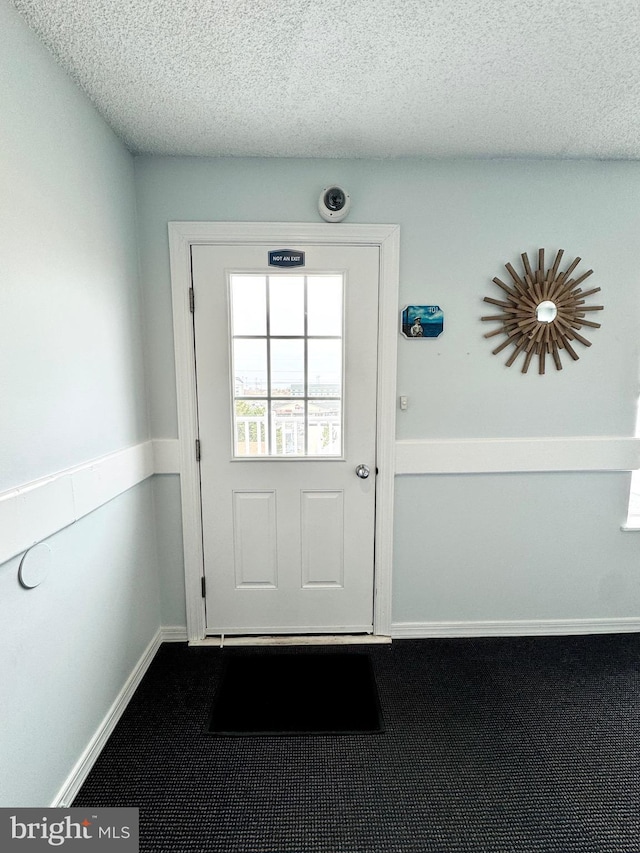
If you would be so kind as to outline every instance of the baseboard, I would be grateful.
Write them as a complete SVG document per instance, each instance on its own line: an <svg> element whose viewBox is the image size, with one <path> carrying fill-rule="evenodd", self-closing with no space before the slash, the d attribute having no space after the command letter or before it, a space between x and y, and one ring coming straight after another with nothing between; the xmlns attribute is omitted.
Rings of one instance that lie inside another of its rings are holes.
<svg viewBox="0 0 640 853"><path fill-rule="evenodd" d="M620 618L614 619L469 621L427 622L396 622L391 625L391 638L396 639L411 639L445 637L471 637L557 635L572 635L640 632L640 618ZM182 626L165 626L158 630L147 647L106 715L51 804L52 807L69 807L101 752L158 650L162 642L187 642L187 629ZM219 639L207 638L219 644Z"/></svg>
<svg viewBox="0 0 640 853"><path fill-rule="evenodd" d="M640 632L640 618L619 618L613 619L530 620L478 621L416 622L392 622L391 635L394 639L410 638L461 637L485 637L575 635Z"/></svg>
<svg viewBox="0 0 640 853"><path fill-rule="evenodd" d="M160 646L163 640L163 629L159 629L149 644L95 733L61 788L51 805L53 807L69 807L100 754L117 723L122 715Z"/></svg>
<svg viewBox="0 0 640 853"><path fill-rule="evenodd" d="M364 634L310 635L248 635L240 636L230 635L209 636L191 644L195 646L212 646L220 648L244 646L252 647L259 646L317 646L391 644L391 637L382 635Z"/></svg>
<svg viewBox="0 0 640 853"><path fill-rule="evenodd" d="M186 626L164 626L160 629L161 633L161 642L187 642L188 638Z"/></svg>

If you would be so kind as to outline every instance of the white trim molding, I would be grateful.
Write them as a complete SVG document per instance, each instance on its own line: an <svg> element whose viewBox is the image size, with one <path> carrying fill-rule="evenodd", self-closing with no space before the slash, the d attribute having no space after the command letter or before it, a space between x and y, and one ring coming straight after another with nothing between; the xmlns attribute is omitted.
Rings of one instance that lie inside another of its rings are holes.
<svg viewBox="0 0 640 853"><path fill-rule="evenodd" d="M205 610L201 590L204 565L198 464L193 450L198 437L194 353L194 334L189 302L189 289L191 285L191 246L195 244L228 245L291 242L309 245L366 245L380 247L379 326L378 332L377 467L375 578L374 633L388 636L391 622L391 585L395 447L395 403L397 348L397 321L399 274L399 226L393 225L220 222L168 222L169 237L178 414L187 623L190 642L195 643L203 639L206 633Z"/></svg>
<svg viewBox="0 0 640 853"><path fill-rule="evenodd" d="M70 807L73 801L99 756L163 642L187 642L186 626L163 626L157 631L135 666L107 713L71 771L50 807Z"/></svg>
<svg viewBox="0 0 640 853"><path fill-rule="evenodd" d="M475 637L547 636L560 635L580 635L640 632L640 618L592 618L590 619L534 620L457 621L411 622L396 622L392 624L391 635L393 639L454 638Z"/></svg>
<svg viewBox="0 0 640 853"><path fill-rule="evenodd" d="M163 628L158 630L145 650L85 749L71 771L50 807L70 807L77 793L83 784L110 736L130 701L159 648L163 640Z"/></svg>
<svg viewBox="0 0 640 853"><path fill-rule="evenodd" d="M186 626L173 625L175 626L163 626L161 629L161 642L187 642L187 631Z"/></svg>
<svg viewBox="0 0 640 853"><path fill-rule="evenodd" d="M153 442L147 441L23 485L0 494L0 565L38 542L63 529L154 474L154 453Z"/></svg>
<svg viewBox="0 0 640 853"><path fill-rule="evenodd" d="M428 474L584 471L626 471L640 468L640 438L587 436L574 437L413 440L396 441L396 475Z"/></svg>
<svg viewBox="0 0 640 853"><path fill-rule="evenodd" d="M393 511L393 485L395 476L438 474L587 471L593 472L628 471L640 468L640 438L614 437L587 437L508 439L412 440L393 441L393 426L389 420L379 423L379 498L389 516ZM180 443L178 439L153 439L0 493L0 564L68 526L149 477L156 475L181 475ZM385 589L389 582L385 575L386 567L391 566L392 526L382 522L377 530L377 547L380 557L377 580ZM376 623L388 627L381 634L387 634L391 623L390 597L376 595ZM395 351L395 329L382 339L383 357L392 360L387 351ZM384 381L379 391L381 405L388 409L390 393ZM620 528L625 532L640 532L640 523L634 517Z"/></svg>
<svg viewBox="0 0 640 853"><path fill-rule="evenodd" d="M364 645L387 644L392 643L391 636L380 636L369 634L327 634L287 635L280 634L276 635L248 635L242 636L210 635L191 645L223 648L227 647L276 646L314 646L337 645Z"/></svg>

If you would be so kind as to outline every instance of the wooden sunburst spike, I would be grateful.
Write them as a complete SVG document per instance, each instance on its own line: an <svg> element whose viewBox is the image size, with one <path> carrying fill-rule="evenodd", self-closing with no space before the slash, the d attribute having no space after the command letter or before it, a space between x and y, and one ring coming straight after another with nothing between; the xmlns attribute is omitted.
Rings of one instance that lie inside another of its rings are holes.
<svg viewBox="0 0 640 853"><path fill-rule="evenodd" d="M500 300L485 296L484 301L498 307L501 313L482 317L482 321L500 322L500 327L484 335L486 339L503 333L507 337L492 351L495 355L510 345L514 348L506 362L510 367L521 353L524 357L522 373L526 373L534 356L538 356L539 374L544 374L547 354L552 357L557 371L562 369L560 351L564 350L574 361L580 358L571 344L576 341L588 348L592 344L578 331L584 327L599 328L601 324L585 319L586 313L603 310L603 305L586 305L586 298L600 291L600 287L584 290L580 286L594 271L590 270L575 278L571 277L581 260L578 256L563 272L558 271L565 250L559 250L551 267L545 270L545 251L539 249L537 269L533 270L526 252L522 254L523 274L519 275L510 263L504 264L512 281L511 287L496 277L492 281L505 293L505 298Z"/></svg>

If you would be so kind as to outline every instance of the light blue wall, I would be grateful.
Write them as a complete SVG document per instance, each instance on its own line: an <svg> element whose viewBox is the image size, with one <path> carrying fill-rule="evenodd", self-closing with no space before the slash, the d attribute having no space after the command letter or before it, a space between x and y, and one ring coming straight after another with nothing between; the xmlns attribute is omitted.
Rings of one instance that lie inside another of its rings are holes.
<svg viewBox="0 0 640 853"><path fill-rule="evenodd" d="M0 566L0 619L4 630L0 658L2 689L0 693L0 806L47 806L52 803L70 772L83 753L159 627L158 591L155 570L156 553L151 481L144 482L46 541L52 551L51 571L41 586L28 592L19 587L16 579L19 557Z"/></svg>
<svg viewBox="0 0 640 853"><path fill-rule="evenodd" d="M158 567L161 601L161 625L166 626L186 626L185 593L180 486L179 477L172 475L158 475L153 478L152 483L154 499L155 514L158 521L156 534L157 540Z"/></svg>
<svg viewBox="0 0 640 853"><path fill-rule="evenodd" d="M640 163L548 161L353 161L213 159L136 157L141 266L146 297L145 319L148 324L151 426L154 436L176 436L167 220L321 221L316 209L319 192L329 181L342 182L352 194L353 204L347 222L399 223L401 227L401 303L437 302L445 309L446 335L421 347L402 341L399 350L399 393L411 395L410 409L398 417L398 438L594 435L632 434L638 381L639 338L634 324L640 313L636 245L640 215ZM481 323L479 317L494 310L482 302L483 296L501 297L491 278L507 276L503 263L519 264L519 254L526 249L532 257L541 246L549 253L565 248L565 260L582 255L581 271L594 268L593 285L601 285L606 306L602 329L587 334L594 346L578 362L557 373L552 365L544 379L502 367L507 356L488 356L495 343L487 342L482 334L495 327Z"/></svg>
<svg viewBox="0 0 640 853"><path fill-rule="evenodd" d="M7 2L0 3L2 46L0 53L0 146L0 244L2 272L0 315L3 351L8 355L0 364L1 399L14 401L10 416L0 420L0 491L135 443L148 434L140 339L140 297L136 286L137 264L132 157Z"/></svg>
<svg viewBox="0 0 640 853"><path fill-rule="evenodd" d="M6 0L0 0L0 339L3 348L0 363L0 492L148 439L149 434L144 384L132 158ZM50 539L54 562L48 579L34 591L22 590L17 581L18 558L0 566L0 622L3 634L0 661L0 805L49 806L159 626L152 489L149 483L135 488Z"/></svg>
<svg viewBox="0 0 640 853"><path fill-rule="evenodd" d="M138 157L135 162L142 275L146 306L151 429L155 437L177 435L167 225L169 220L320 221L316 202L322 187L334 181L348 187L354 201L347 221L401 224L401 303L437 303L445 310L445 334L435 341L399 341L398 393L409 396L409 411L398 414L397 438L490 438L568 436L632 436L638 391L640 292L636 247L640 226L640 163L544 161L358 161L213 159ZM397 478L393 610L395 622L640 616L637 539L618 530L625 517L629 474L552 474L419 477ZM594 344L559 373L550 364L544 377L503 366L507 355L493 356L480 316L491 312L482 297L500 295L491 278L507 276L503 263L519 264L520 252L536 253L540 246L550 253L564 247L566 261L582 255L581 271L594 268L593 284L602 286L602 328L586 334ZM165 486L164 511L175 517L180 508L176 483ZM165 566L165 577L180 577L181 565ZM171 594L180 594L174 578Z"/></svg>
<svg viewBox="0 0 640 853"><path fill-rule="evenodd" d="M480 438L632 435L638 390L639 286L635 249L640 228L640 164L598 162L207 160L139 156L135 162L6 1L0 0L0 331L4 356L0 363L0 492L152 437L173 438L177 432L167 232L168 220L317 221L318 191L329 182L344 183L354 196L349 222L399 222L402 230L400 303L438 302L445 311L446 332L438 341L399 342L398 392L409 397L409 411L398 415L398 438ZM0 566L0 617L6 639L0 654L0 805L46 805L51 802L159 625L184 625L179 486L176 476L162 476L138 486L49 540L53 554L52 573L42 586L28 593L16 583L17 559ZM637 538L621 534L629 477L626 473L410 476L397 479L393 620L419 622L640 616ZM603 328L591 334L594 346L560 373L523 376L490 354L491 344L483 339L482 296L495 294L490 278L503 274L502 264L541 246L582 255L603 289ZM137 283L138 243L144 298L143 308ZM143 365L142 323L147 330Z"/></svg>
<svg viewBox="0 0 640 853"><path fill-rule="evenodd" d="M613 619L640 616L640 540L637 534L621 533L629 491L629 474L611 472L595 473L536 473L413 476L398 478L396 492L393 610L395 622L446 622Z"/></svg>

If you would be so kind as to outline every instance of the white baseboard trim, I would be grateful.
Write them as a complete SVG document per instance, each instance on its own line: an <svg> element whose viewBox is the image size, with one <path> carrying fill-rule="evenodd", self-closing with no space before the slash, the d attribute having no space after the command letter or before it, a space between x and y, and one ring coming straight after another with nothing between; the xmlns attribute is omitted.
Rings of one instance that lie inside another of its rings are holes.
<svg viewBox="0 0 640 853"><path fill-rule="evenodd" d="M376 637L358 638L358 642L387 643L392 639L453 638L472 637L555 635L577 635L640 632L640 618L619 618L615 619L534 620L420 622L396 622L391 625L391 637ZM131 699L157 652L163 642L187 642L187 628L183 626L165 626L159 628L140 658L109 710L52 802L50 807L70 807L77 793L83 784ZM220 645L220 638L207 637L199 645ZM331 639L340 643L354 642L353 638L342 635ZM240 639L251 639L250 645L260 644L261 637ZM230 642L231 638L224 645L240 645L244 642Z"/></svg>
<svg viewBox="0 0 640 853"><path fill-rule="evenodd" d="M186 626L164 626L160 629L161 633L161 642L187 642L188 638L187 630Z"/></svg>
<svg viewBox="0 0 640 853"><path fill-rule="evenodd" d="M132 697L142 678L146 672L161 644L163 629L159 629L138 661L129 677L82 754L56 796L50 807L69 807L88 775Z"/></svg>
<svg viewBox="0 0 640 853"><path fill-rule="evenodd" d="M393 639L485 637L576 635L640 632L640 618L596 619L473 621L421 622L392 622L391 635Z"/></svg>
<svg viewBox="0 0 640 853"><path fill-rule="evenodd" d="M279 635L209 636L190 644L196 646L210 646L218 648L248 646L311 646L388 644L392 642L391 637L383 635L363 634L354 635L348 634L340 634L336 635Z"/></svg>

